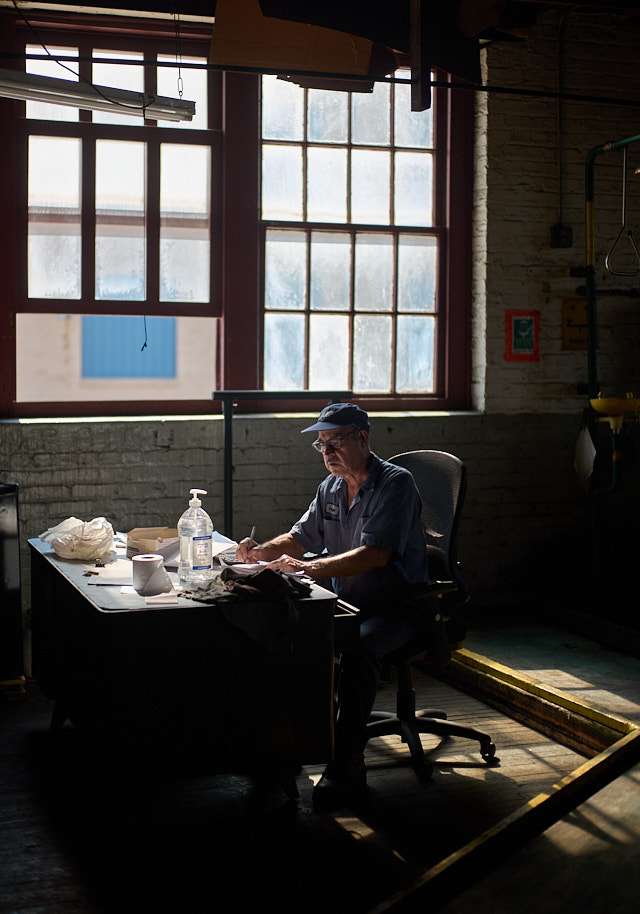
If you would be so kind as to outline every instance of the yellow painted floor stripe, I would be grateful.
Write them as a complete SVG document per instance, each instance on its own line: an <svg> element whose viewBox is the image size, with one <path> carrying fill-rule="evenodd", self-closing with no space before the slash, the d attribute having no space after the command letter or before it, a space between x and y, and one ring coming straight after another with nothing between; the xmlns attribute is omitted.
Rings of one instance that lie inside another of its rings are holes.
<svg viewBox="0 0 640 914"><path fill-rule="evenodd" d="M452 653L452 659L464 666L478 670L495 679L523 690L534 696L571 711L623 734L629 733L638 728L626 718L607 712L585 699L578 699L559 689L548 685L535 678L514 670L488 658L462 648Z"/></svg>

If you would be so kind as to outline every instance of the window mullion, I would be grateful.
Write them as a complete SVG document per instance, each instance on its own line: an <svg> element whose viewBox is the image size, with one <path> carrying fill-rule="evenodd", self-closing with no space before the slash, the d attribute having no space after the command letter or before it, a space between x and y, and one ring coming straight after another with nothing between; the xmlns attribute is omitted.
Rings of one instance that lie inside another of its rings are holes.
<svg viewBox="0 0 640 914"><path fill-rule="evenodd" d="M393 395L397 395L397 333L398 311L398 280L399 246L400 235L397 231L393 237L393 263L392 296L392 315L391 338L391 345L390 388Z"/></svg>
<svg viewBox="0 0 640 914"><path fill-rule="evenodd" d="M156 306L160 298L159 278L160 274L160 180L161 158L161 145L155 134L146 143L146 165L147 179L145 209L145 236L146 274L146 302Z"/></svg>
<svg viewBox="0 0 640 914"><path fill-rule="evenodd" d="M150 130L148 139L145 143L146 171L145 216L145 297L147 304L156 305L159 301L160 295L160 171L161 145L154 130ZM144 66L145 91L152 97L157 93L157 66ZM145 50L145 62L150 63L155 61L156 55ZM149 123L145 117L145 125Z"/></svg>
<svg viewBox="0 0 640 914"><path fill-rule="evenodd" d="M304 319L305 323L304 344L304 388L309 390L310 380L310 356L311 334L311 250L312 230L307 227L306 234L306 281L305 296ZM303 183L304 200L306 209L306 179Z"/></svg>
<svg viewBox="0 0 640 914"><path fill-rule="evenodd" d="M93 82L91 57L93 48L92 43L85 39L78 42L78 49L80 59L78 65L79 78L80 82L91 83ZM79 121L82 123L92 123L92 112L80 109L79 114Z"/></svg>
<svg viewBox="0 0 640 914"><path fill-rule="evenodd" d="M96 141L94 137L85 136L81 138L82 147L81 162L82 201L81 228L82 247L81 252L81 299L87 313L93 313L95 309L95 254L96 220L95 190L96 184Z"/></svg>

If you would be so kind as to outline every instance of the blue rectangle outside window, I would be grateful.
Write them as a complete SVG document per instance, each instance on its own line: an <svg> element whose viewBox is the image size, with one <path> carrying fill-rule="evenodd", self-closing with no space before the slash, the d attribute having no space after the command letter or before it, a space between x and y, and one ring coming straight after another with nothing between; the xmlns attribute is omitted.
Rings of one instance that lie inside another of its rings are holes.
<svg viewBox="0 0 640 914"><path fill-rule="evenodd" d="M161 379L176 378L176 319L172 317L147 317L145 330L145 319L140 316L84 315L82 321L82 378L156 378Z"/></svg>

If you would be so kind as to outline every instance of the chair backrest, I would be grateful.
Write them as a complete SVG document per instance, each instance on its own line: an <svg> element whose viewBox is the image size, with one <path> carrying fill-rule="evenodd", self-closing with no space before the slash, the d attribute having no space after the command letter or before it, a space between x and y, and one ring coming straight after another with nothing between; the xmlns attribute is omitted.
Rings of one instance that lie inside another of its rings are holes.
<svg viewBox="0 0 640 914"><path fill-rule="evenodd" d="M412 473L422 501L422 520L428 556L429 577L431 581L453 581L466 593L467 588L458 565L456 548L457 532L466 493L467 481L466 468L460 459L448 453L434 450L420 450L400 454L390 458L389 462L404 467Z"/></svg>

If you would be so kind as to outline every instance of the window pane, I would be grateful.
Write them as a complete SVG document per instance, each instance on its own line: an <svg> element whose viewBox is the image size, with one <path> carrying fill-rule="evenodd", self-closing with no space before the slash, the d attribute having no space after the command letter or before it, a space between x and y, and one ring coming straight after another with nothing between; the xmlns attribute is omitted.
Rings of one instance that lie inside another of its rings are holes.
<svg viewBox="0 0 640 914"><path fill-rule="evenodd" d="M26 45L26 54L43 54L42 59L26 59L26 69L27 73L78 82L78 63L71 60L58 62L47 55L42 47L38 45ZM64 121L79 121L79 109L74 107L33 101L26 101L26 117L40 119ZM78 48L66 48L49 46L49 50L52 55L68 57L78 57Z"/></svg>
<svg viewBox="0 0 640 914"><path fill-rule="evenodd" d="M352 112L352 140L353 144L380 145L389 145L390 139L390 113L389 98L390 86L385 83L376 83L372 93L353 93L351 98Z"/></svg>
<svg viewBox="0 0 640 914"><path fill-rule="evenodd" d="M308 94L308 112L307 139L312 142L320 142L343 143L347 141L348 135L348 96L346 92L309 89Z"/></svg>
<svg viewBox="0 0 640 914"><path fill-rule="evenodd" d="M208 125L208 115L207 70L191 68L188 64L207 64L206 58L196 58L184 57L179 60L185 66L180 68L158 66L157 71L157 94L176 99L180 97L178 82L179 72L182 76L183 98L196 103L196 112L191 121L172 122L170 127L181 129L206 129ZM158 62L176 62L175 56L167 55L158 55ZM167 122L162 122L163 126L167 126Z"/></svg>
<svg viewBox="0 0 640 914"><path fill-rule="evenodd" d="M432 108L418 112L411 111L411 87L407 85L395 84L394 120L394 137L396 146L406 146L420 148L431 148L433 144L432 123Z"/></svg>
<svg viewBox="0 0 640 914"><path fill-rule="evenodd" d="M379 234L358 234L356 238L355 263L355 310L390 311L393 306L393 293L394 259L393 236Z"/></svg>
<svg viewBox="0 0 640 914"><path fill-rule="evenodd" d="M266 237L265 264L265 309L296 310L304 309L306 303L307 243L306 233L300 232L268 231Z"/></svg>
<svg viewBox="0 0 640 914"><path fill-rule="evenodd" d="M311 308L315 310L349 310L350 295L351 259L351 240L348 234L313 232L311 238L311 289L310 294Z"/></svg>
<svg viewBox="0 0 640 914"><path fill-rule="evenodd" d="M112 59L118 63L94 63L92 70L93 83L105 87L110 87L129 90L144 93L144 67L140 65L119 63L123 60L143 60L143 54L134 52L93 50L93 58ZM92 112L92 119L94 123L130 125L136 125L140 126L143 122L139 106L120 105L117 113L98 111ZM136 112L128 114L132 107L136 107Z"/></svg>
<svg viewBox="0 0 640 914"><path fill-rule="evenodd" d="M208 302L210 298L210 147L178 144L161 144L160 200L160 301L174 301Z"/></svg>
<svg viewBox="0 0 640 914"><path fill-rule="evenodd" d="M29 141L28 184L28 297L33 298L79 299L81 295L81 235L80 231L81 203L80 177L81 171L81 140L73 138L30 136Z"/></svg>
<svg viewBox="0 0 640 914"><path fill-rule="evenodd" d="M395 223L399 225L428 226L433 225L433 203L432 158L431 154L425 153L398 152L395 156Z"/></svg>
<svg viewBox="0 0 640 914"><path fill-rule="evenodd" d="M119 377L83 377L83 322L88 316L79 314L22 314L17 315L16 369L17 396L18 402L66 402L132 400L210 400L212 390L216 389L217 320L213 318L180 317L176 318L147 318L147 347L141 351L145 341L145 320L143 316L91 315L91 320L110 322L114 334L119 325L118 339L105 340L105 345L117 361L118 370L131 371L120 359L119 351L126 351L128 360L143 367L143 371ZM168 375L157 329L166 321L168 327L175 319L175 376L159 377L160 371ZM127 327L128 337L123 339L122 327Z"/></svg>
<svg viewBox="0 0 640 914"><path fill-rule="evenodd" d="M286 147L264 144L262 152L262 219L302 220L303 213L302 200L302 146Z"/></svg>
<svg viewBox="0 0 640 914"><path fill-rule="evenodd" d="M97 315L83 315L82 320L82 378L174 378L176 373L176 319L172 317L148 317L143 320L133 316Z"/></svg>
<svg viewBox="0 0 640 914"><path fill-rule="evenodd" d="M264 287L265 308L291 311L300 310L305 307L307 298L307 235L303 232L282 232L268 231L265 244Z"/></svg>
<svg viewBox="0 0 640 914"><path fill-rule="evenodd" d="M388 225L390 217L390 156L388 152L363 150L353 150L351 172L351 221L355 223Z"/></svg>
<svg viewBox="0 0 640 914"><path fill-rule="evenodd" d="M286 140L303 140L304 90L293 84L279 79L272 75L264 75L262 79L262 135L263 139Z"/></svg>
<svg viewBox="0 0 640 914"><path fill-rule="evenodd" d="M285 390L304 389L304 364L305 324L303 315L269 313L265 315L264 370L264 389Z"/></svg>
<svg viewBox="0 0 640 914"><path fill-rule="evenodd" d="M436 238L400 235L398 250L398 311L433 311L435 307L437 264L437 242Z"/></svg>
<svg viewBox="0 0 640 914"><path fill-rule="evenodd" d="M434 317L398 316L397 332L396 388L398 393L407 393L434 392L434 349L435 321Z"/></svg>
<svg viewBox="0 0 640 914"><path fill-rule="evenodd" d="M390 316L371 316L357 315L355 319L354 332L354 371L353 390L362 393L367 392L388 393L391 388L392 323Z"/></svg>
<svg viewBox="0 0 640 914"><path fill-rule="evenodd" d="M348 386L349 366L349 320L348 316L328 315L313 315L310 320L309 359L310 364L309 375L309 389L322 389Z"/></svg>
<svg viewBox="0 0 640 914"><path fill-rule="evenodd" d="M433 394L440 259L440 226L436 227L434 110L411 112L411 85L377 83L372 93L346 93L316 89L305 90L306 110L300 110L292 92L292 109L278 114L297 126L271 128L281 142L263 142L263 218L300 222L299 240L294 243L285 238L271 239L267 228L265 267L265 312L305 310L296 326L300 369L295 378L311 387L341 384L371 395Z"/></svg>
<svg viewBox="0 0 640 914"><path fill-rule="evenodd" d="M145 190L146 148L144 143L124 141L98 140L96 144L96 187L95 192L96 214L96 256L95 297L99 300L145 300Z"/></svg>
<svg viewBox="0 0 640 914"><path fill-rule="evenodd" d="M346 199L347 185L346 177L347 169L347 151L341 149L319 148L310 147L307 153L308 170L307 175L307 217L309 221L324 222L345 222L347 213Z"/></svg>

